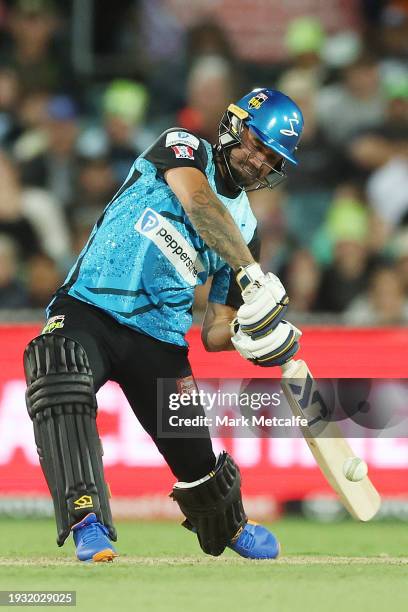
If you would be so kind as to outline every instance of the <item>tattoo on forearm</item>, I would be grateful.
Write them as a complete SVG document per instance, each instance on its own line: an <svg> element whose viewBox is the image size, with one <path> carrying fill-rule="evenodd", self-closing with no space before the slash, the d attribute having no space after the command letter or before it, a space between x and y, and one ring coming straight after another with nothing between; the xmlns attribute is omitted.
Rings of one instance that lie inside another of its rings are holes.
<svg viewBox="0 0 408 612"><path fill-rule="evenodd" d="M229 212L218 199L210 187L204 182L200 189L193 194L193 205L189 213L190 218L194 226L199 234L208 246L219 254L233 269L237 269L238 267L248 265L253 262L252 256L240 233L238 228Z"/></svg>

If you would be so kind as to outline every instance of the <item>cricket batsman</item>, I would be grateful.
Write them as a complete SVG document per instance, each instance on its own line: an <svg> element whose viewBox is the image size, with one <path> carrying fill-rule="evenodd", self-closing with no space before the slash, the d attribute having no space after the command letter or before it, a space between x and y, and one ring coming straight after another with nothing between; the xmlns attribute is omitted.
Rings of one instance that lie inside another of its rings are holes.
<svg viewBox="0 0 408 612"><path fill-rule="evenodd" d="M168 396L191 388L193 381L185 336L191 325L194 288L213 277L201 337L208 351L236 350L246 359L263 367L282 366L297 353L300 332L283 318L289 301L284 288L275 274L264 274L258 263L260 246L247 192L254 189L273 188L285 178L285 163L297 164L294 154L303 128L302 113L296 104L282 92L258 88L228 107L220 122L218 143L214 145L179 127L167 130L135 161L122 187L107 205L72 269L47 308L48 320L41 334L28 343L24 356L27 408L32 421L41 466L53 500L57 529L57 545L62 546L72 531L79 561L110 561L118 555L112 543L117 539L110 508L108 488L104 478L101 445L96 423L97 409L95 393L108 379L118 382L136 416L155 443L177 480L171 494L185 516L184 525L196 534L203 552L217 557L228 547L247 559L267 559L279 556L279 542L265 527L249 521L242 502L240 471L232 456L225 452L215 457L208 429L202 426L198 436L181 438L158 436L158 414L164 423L170 417ZM188 405L183 414L192 418L205 414L201 405ZM164 379L163 393L157 394L158 381Z"/></svg>

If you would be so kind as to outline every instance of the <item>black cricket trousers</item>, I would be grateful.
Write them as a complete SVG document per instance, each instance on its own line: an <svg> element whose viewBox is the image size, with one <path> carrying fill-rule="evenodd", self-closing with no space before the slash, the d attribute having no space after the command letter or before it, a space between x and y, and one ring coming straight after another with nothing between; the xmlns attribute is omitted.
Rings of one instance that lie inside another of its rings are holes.
<svg viewBox="0 0 408 612"><path fill-rule="evenodd" d="M177 479L181 481L190 482L205 476L214 468L216 460L213 451L209 432L206 427L200 428L198 437L164 437L158 433L158 414L165 425L172 413L169 409L169 394L181 392L177 382L192 374L188 358L188 349L160 341L150 336L138 332L119 323L100 309L87 304L68 295L61 295L55 300L51 307L50 316L64 315L63 327L50 332L67 337L80 343L87 354L93 374L95 393L108 380L116 381L123 391L133 411L143 427L153 440ZM200 405L190 405L182 410L184 417L204 416L204 411ZM167 379L162 387L161 400L158 405L157 385L159 379Z"/></svg>

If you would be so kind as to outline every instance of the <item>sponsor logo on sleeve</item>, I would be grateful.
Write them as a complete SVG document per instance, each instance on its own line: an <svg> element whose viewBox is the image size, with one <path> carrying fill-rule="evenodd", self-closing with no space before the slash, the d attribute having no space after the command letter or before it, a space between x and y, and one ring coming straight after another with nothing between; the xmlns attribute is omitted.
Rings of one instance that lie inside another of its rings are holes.
<svg viewBox="0 0 408 612"><path fill-rule="evenodd" d="M200 143L199 139L190 133L181 131L173 132L167 134L166 139L165 146L168 147L179 144L188 146L196 150L198 149Z"/></svg>
<svg viewBox="0 0 408 612"><path fill-rule="evenodd" d="M186 282L191 286L195 286L198 281L198 274L205 270L197 252L193 247L167 219L158 213L148 207L143 213L134 226L137 231L154 243L171 263Z"/></svg>
<svg viewBox="0 0 408 612"><path fill-rule="evenodd" d="M194 160L194 153L193 149L189 146L183 145L175 145L171 147L175 154L176 158L181 159L187 159Z"/></svg>

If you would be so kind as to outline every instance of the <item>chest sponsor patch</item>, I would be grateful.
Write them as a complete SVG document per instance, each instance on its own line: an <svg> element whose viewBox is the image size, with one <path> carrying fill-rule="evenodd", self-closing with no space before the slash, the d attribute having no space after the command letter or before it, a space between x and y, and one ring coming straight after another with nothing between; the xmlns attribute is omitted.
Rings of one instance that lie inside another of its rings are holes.
<svg viewBox="0 0 408 612"><path fill-rule="evenodd" d="M176 132L171 132L166 135L166 139L165 146L168 147L179 144L188 146L195 150L197 150L199 146L200 142L198 138L192 134L182 131L174 131Z"/></svg>
<svg viewBox="0 0 408 612"><path fill-rule="evenodd" d="M195 286L198 281L198 274L205 270L197 252L193 247L167 219L152 209L148 207L143 213L136 223L134 227L138 232L153 242L173 265L177 271L190 286Z"/></svg>
<svg viewBox="0 0 408 612"><path fill-rule="evenodd" d="M176 158L181 159L187 159L194 160L194 153L193 149L189 146L183 145L175 145L171 147L175 154Z"/></svg>

